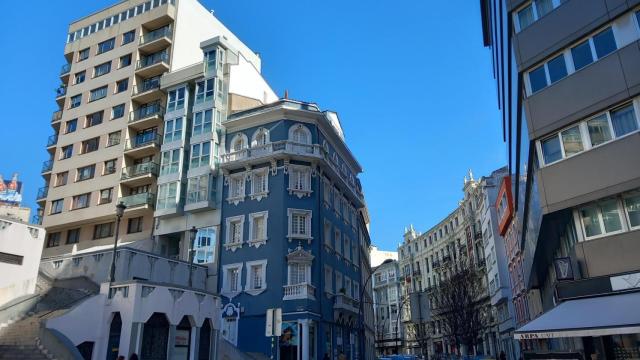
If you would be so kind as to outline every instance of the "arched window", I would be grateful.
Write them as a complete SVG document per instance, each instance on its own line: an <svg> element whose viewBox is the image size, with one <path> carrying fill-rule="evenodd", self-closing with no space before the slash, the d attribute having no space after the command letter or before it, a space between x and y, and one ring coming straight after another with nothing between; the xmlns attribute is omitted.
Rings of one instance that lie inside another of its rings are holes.
<svg viewBox="0 0 640 360"><path fill-rule="evenodd" d="M247 140L245 135L243 134L236 134L233 139L231 143L231 152L237 152L242 150L246 148L247 146Z"/></svg>
<svg viewBox="0 0 640 360"><path fill-rule="evenodd" d="M311 134L309 130L305 125L298 124L291 127L289 131L289 140L297 143L304 144L311 144Z"/></svg>
<svg viewBox="0 0 640 360"><path fill-rule="evenodd" d="M266 145L269 141L269 133L267 129L263 128L259 128L253 135L251 145L253 147Z"/></svg>

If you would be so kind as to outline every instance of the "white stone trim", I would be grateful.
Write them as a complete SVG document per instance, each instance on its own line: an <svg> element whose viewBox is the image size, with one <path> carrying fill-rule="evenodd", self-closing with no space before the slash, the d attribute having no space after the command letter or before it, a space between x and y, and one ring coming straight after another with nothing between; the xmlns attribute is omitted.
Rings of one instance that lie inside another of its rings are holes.
<svg viewBox="0 0 640 360"><path fill-rule="evenodd" d="M251 190L250 199L259 201L263 198L266 198L269 193L269 167L264 167L262 168L254 169L251 173ZM259 174L265 175L265 181L266 191L256 191L255 186L255 176Z"/></svg>
<svg viewBox="0 0 640 360"><path fill-rule="evenodd" d="M311 167L302 165L298 165L290 164L288 167L288 176L289 180L287 189L290 195L295 195L299 198L306 196L310 196L312 193L312 171ZM303 189L296 189L294 179L293 172L299 172L306 173L304 187Z"/></svg>
<svg viewBox="0 0 640 360"><path fill-rule="evenodd" d="M244 172L239 173L228 175L227 176L228 193L227 202L230 204L238 205L239 203L244 201L246 192L245 178L246 176ZM241 187L240 193L241 195L236 196L232 196L234 187L233 186L234 181L239 179L240 181L239 183Z"/></svg>
<svg viewBox="0 0 640 360"><path fill-rule="evenodd" d="M254 296L258 295L263 292L267 289L266 276L267 272L266 271L268 260L264 259L262 260L258 260L246 262L246 279L244 287L244 292ZM262 286L258 289L252 289L250 288L252 280L251 267L255 265L261 265Z"/></svg>
<svg viewBox="0 0 640 360"><path fill-rule="evenodd" d="M242 286L241 282L242 276L242 272L244 264L242 262L238 263L228 264L222 266L223 285L221 291L221 295L226 297L231 300L241 292ZM236 288L239 290L235 291L230 291L230 285L228 277L228 270L235 269L239 269L239 273L237 283L238 281Z"/></svg>
<svg viewBox="0 0 640 360"><path fill-rule="evenodd" d="M234 252L237 249L242 247L244 242L244 226L245 216L243 215L236 216L225 218L225 225L226 229L225 234L225 241L224 246L226 250L230 250ZM240 242L231 242L232 237L231 230L231 223L235 222L240 221L241 236L240 234Z"/></svg>
<svg viewBox="0 0 640 360"><path fill-rule="evenodd" d="M313 239L311 225L312 227L312 210L303 209L287 208L288 224L288 230L287 237L290 243L294 239L301 239L308 240L309 245ZM292 220L294 214L301 214L305 216L305 224L306 234L292 234Z"/></svg>
<svg viewBox="0 0 640 360"><path fill-rule="evenodd" d="M263 127L259 127L253 134L251 140L251 147L260 146L262 146L257 144L257 138L259 134L264 133L266 138L266 140L265 144L269 144L270 142L270 133L269 129Z"/></svg>
<svg viewBox="0 0 640 360"><path fill-rule="evenodd" d="M248 243L250 247L254 245L257 249L261 245L266 245L268 238L268 211L263 211L261 212L252 213L248 215L249 219L249 239ZM257 238L253 238L253 233L254 219L258 217L264 217L264 233L261 237Z"/></svg>

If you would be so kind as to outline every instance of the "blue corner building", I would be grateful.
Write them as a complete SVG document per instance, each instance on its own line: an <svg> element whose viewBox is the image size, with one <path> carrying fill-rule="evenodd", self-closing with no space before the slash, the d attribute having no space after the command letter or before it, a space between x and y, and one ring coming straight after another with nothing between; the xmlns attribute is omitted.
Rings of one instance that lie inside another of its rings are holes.
<svg viewBox="0 0 640 360"><path fill-rule="evenodd" d="M244 352L261 354L275 358L309 360L329 358L336 359L343 353L347 359L373 359L373 352L372 309L370 286L368 216L361 185L357 175L363 170L346 145L337 113L319 110L317 105L284 99L229 115L226 120L220 162L223 178L218 271L220 278L218 290L222 298L222 336ZM282 308L282 336L266 337L266 313L269 308Z"/></svg>

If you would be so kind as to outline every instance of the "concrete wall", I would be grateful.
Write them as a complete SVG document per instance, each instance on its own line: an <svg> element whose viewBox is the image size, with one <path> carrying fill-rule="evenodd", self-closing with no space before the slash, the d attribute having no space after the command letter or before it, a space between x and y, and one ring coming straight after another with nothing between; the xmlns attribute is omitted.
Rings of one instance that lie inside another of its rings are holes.
<svg viewBox="0 0 640 360"><path fill-rule="evenodd" d="M0 252L23 257L21 265L7 263L0 261L0 301L0 305L4 304L18 297L25 295L34 293L38 274L38 267L43 244L45 236L45 230L41 227L30 225L3 217L0 220Z"/></svg>
<svg viewBox="0 0 640 360"><path fill-rule="evenodd" d="M584 277L591 277L602 276L633 271L637 271L640 257L640 231L636 230L593 240L580 242L575 245L575 256L579 263Z"/></svg>
<svg viewBox="0 0 640 360"><path fill-rule="evenodd" d="M229 93L239 95L257 100L264 104L272 103L278 100L277 96L273 91L265 80L260 74L259 68L256 68L240 51L238 58L238 64L230 66Z"/></svg>

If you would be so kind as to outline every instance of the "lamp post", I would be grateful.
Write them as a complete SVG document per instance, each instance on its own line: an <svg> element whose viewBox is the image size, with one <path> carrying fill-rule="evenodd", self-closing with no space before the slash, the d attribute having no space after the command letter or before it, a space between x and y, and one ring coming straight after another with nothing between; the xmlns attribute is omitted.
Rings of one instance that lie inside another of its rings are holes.
<svg viewBox="0 0 640 360"><path fill-rule="evenodd" d="M112 261L110 269L109 288L111 285L115 280L115 267L116 253L120 222L126 208L126 205L121 201L116 207L116 224L114 240L114 244L112 254Z"/></svg>
<svg viewBox="0 0 640 360"><path fill-rule="evenodd" d="M190 244L188 252L189 260L189 273L188 286L192 288L192 274L193 254L194 242L196 238L197 234L197 230L195 226L191 226L193 227L189 230L190 240Z"/></svg>

